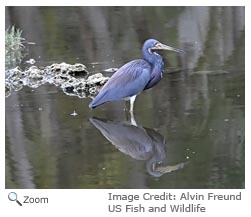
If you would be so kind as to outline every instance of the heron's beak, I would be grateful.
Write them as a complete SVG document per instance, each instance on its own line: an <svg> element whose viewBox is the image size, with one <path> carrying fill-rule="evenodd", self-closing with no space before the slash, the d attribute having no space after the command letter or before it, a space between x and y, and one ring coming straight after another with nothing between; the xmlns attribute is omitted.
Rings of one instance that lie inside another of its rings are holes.
<svg viewBox="0 0 251 217"><path fill-rule="evenodd" d="M169 46L166 45L161 43L157 43L153 48L153 50L167 50L174 51L180 53L185 53L183 50L179 49Z"/></svg>

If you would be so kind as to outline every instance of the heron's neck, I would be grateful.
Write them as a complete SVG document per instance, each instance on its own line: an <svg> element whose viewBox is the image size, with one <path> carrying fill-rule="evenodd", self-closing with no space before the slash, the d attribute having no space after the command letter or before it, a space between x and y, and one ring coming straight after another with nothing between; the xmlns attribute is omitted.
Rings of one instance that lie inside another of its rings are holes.
<svg viewBox="0 0 251 217"><path fill-rule="evenodd" d="M151 73L151 77L149 82L146 86L145 89L148 89L156 85L162 78L162 74L164 66L162 58L159 54L149 53L148 51L146 52L145 53L143 49L143 56L144 60L145 60L149 63L150 63L152 69Z"/></svg>
<svg viewBox="0 0 251 217"><path fill-rule="evenodd" d="M162 69L163 65L163 61L161 56L158 54L150 51L146 49L143 49L142 51L143 59L150 63L150 64L152 67L152 69L157 69L155 68Z"/></svg>

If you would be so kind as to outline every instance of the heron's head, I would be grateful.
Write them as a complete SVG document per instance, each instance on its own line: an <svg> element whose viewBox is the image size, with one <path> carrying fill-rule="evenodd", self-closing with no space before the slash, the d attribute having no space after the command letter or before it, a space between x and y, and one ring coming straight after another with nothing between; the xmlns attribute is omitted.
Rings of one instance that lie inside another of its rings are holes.
<svg viewBox="0 0 251 217"><path fill-rule="evenodd" d="M165 45L154 39L150 39L146 40L143 46L143 49L146 49L150 54L154 53L159 50L167 50L174 51L180 53L184 53L184 51L180 49L175 48L170 46Z"/></svg>

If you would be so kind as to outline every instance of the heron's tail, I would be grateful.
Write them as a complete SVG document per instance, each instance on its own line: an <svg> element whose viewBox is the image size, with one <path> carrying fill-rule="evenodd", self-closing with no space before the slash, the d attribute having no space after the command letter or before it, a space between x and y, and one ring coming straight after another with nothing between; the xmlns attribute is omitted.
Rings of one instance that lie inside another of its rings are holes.
<svg viewBox="0 0 251 217"><path fill-rule="evenodd" d="M98 106L103 104L109 100L105 100L107 99L105 98L106 92L100 92L92 101L89 105L89 108L92 109L96 108Z"/></svg>
<svg viewBox="0 0 251 217"><path fill-rule="evenodd" d="M95 97L89 105L89 108L92 109L96 108L99 104L95 101Z"/></svg>
<svg viewBox="0 0 251 217"><path fill-rule="evenodd" d="M94 106L92 102L89 104L89 108L92 109L96 108L96 106Z"/></svg>

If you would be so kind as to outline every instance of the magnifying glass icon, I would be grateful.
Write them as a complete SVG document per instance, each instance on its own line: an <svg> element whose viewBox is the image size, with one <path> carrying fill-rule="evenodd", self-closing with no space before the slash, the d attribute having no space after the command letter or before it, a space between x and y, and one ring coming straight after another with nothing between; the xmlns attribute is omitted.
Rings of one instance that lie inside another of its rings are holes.
<svg viewBox="0 0 251 217"><path fill-rule="evenodd" d="M14 192L10 192L8 195L8 199L11 201L15 201L21 206L22 206L21 202L17 200L17 194Z"/></svg>

